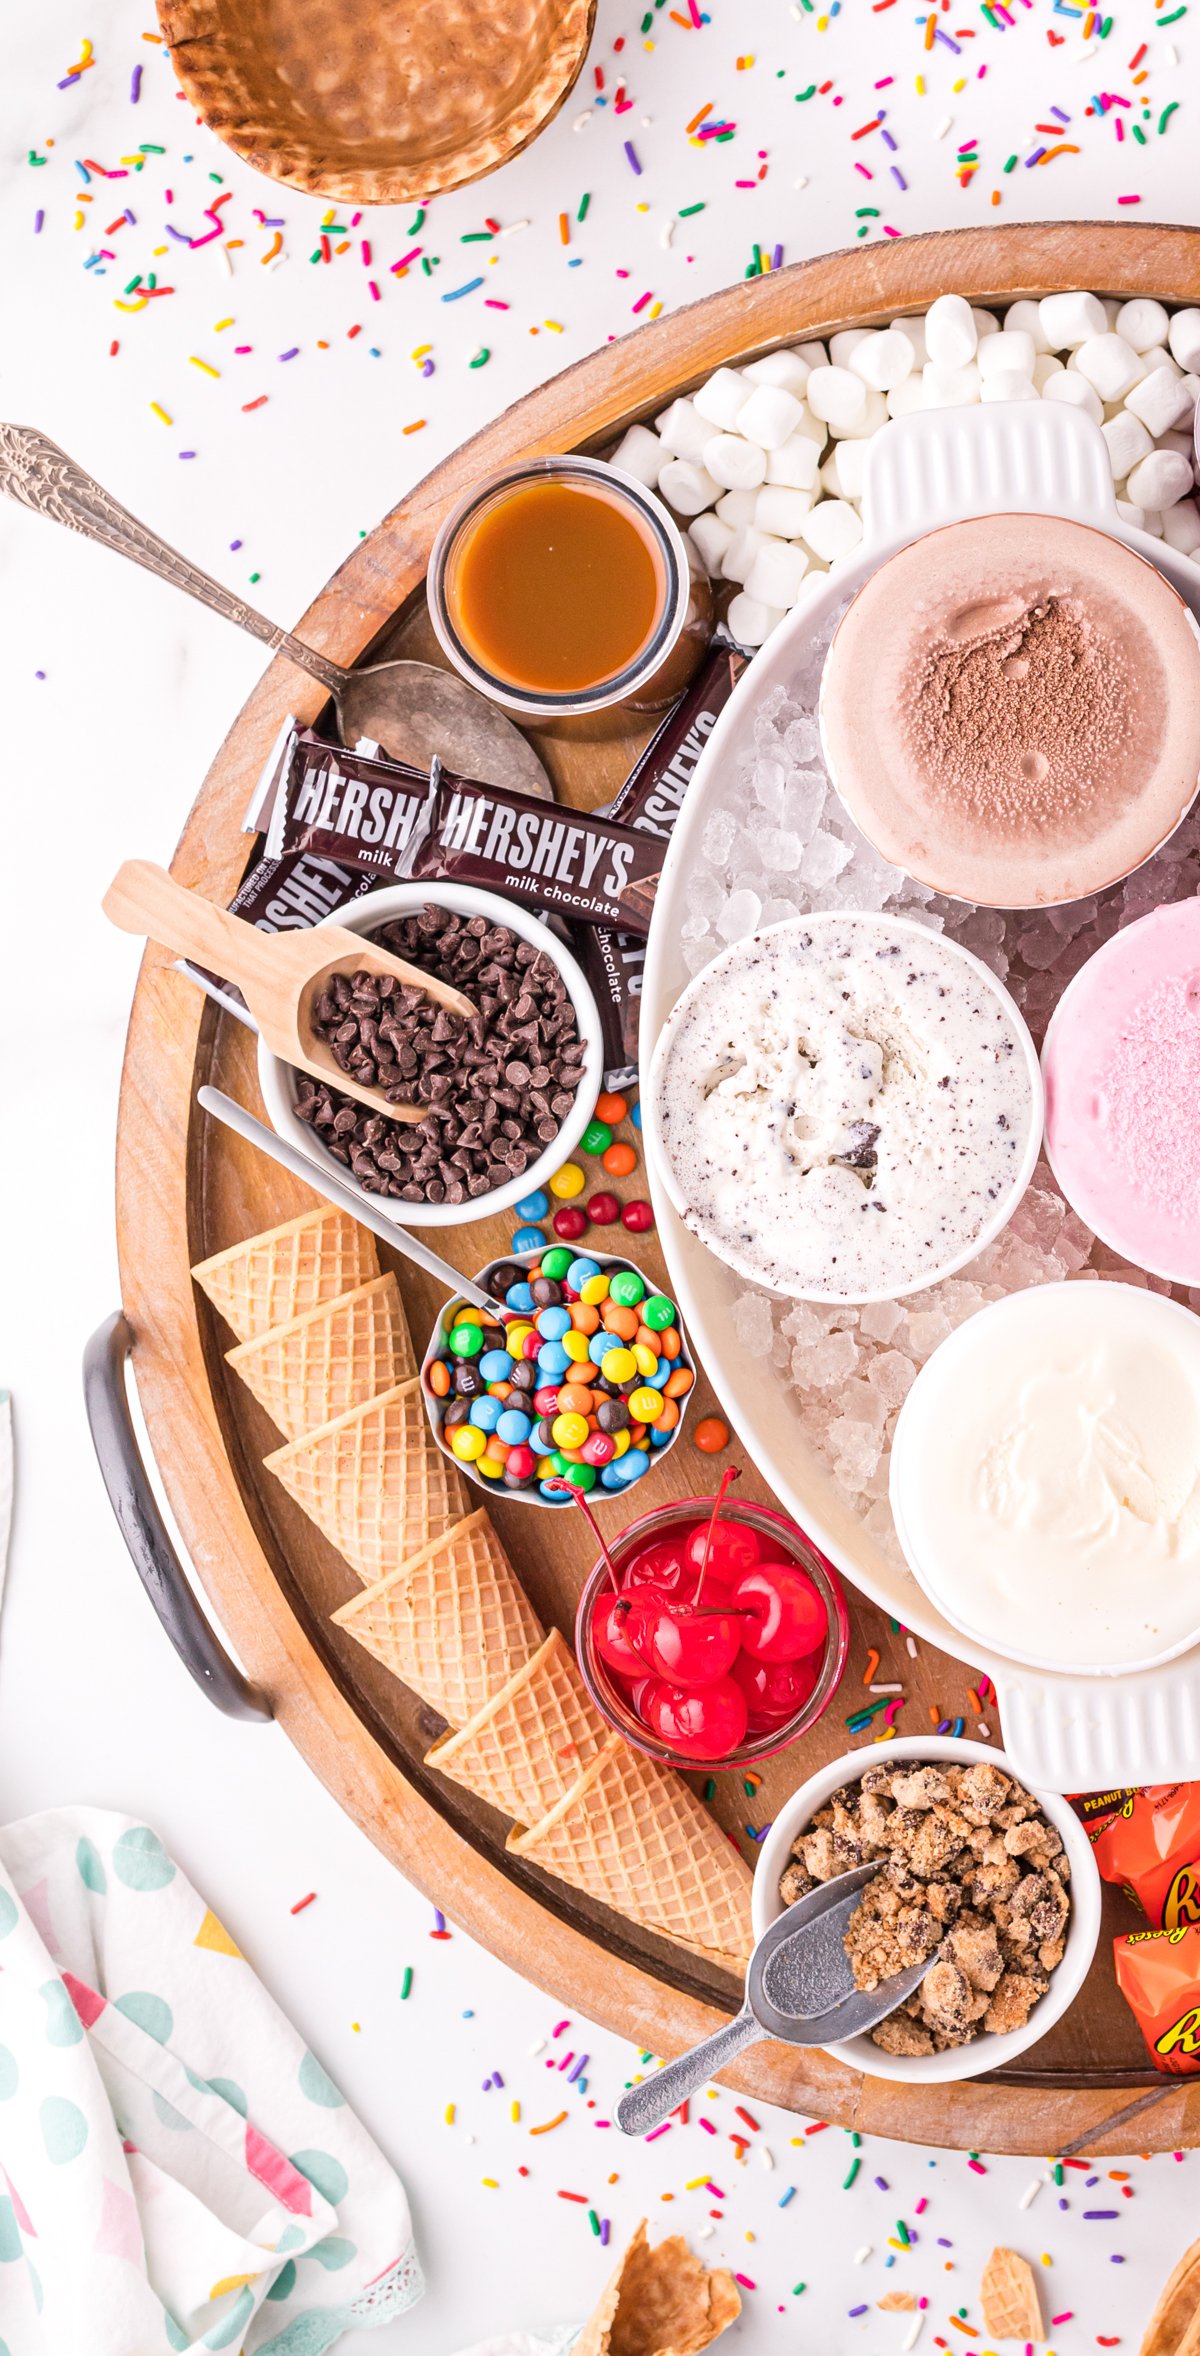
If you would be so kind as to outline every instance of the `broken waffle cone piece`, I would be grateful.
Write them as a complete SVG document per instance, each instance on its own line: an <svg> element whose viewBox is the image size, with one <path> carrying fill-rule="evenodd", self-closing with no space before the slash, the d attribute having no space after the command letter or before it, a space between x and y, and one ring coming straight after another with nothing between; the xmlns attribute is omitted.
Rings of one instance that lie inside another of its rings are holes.
<svg viewBox="0 0 1200 2356"><path fill-rule="evenodd" d="M554 1628L544 1642L462 1730L442 1738L428 1753L426 1762L480 1796L501 1813L526 1823L539 1822L574 1783L609 1738L609 1729L590 1701L569 1646Z"/></svg>
<svg viewBox="0 0 1200 2356"><path fill-rule="evenodd" d="M886 2292L876 2303L878 2310L885 2312L915 2312L917 2304L916 2296L912 2292L900 2290Z"/></svg>
<svg viewBox="0 0 1200 2356"><path fill-rule="evenodd" d="M329 1207L307 1213L209 1258L193 1267L192 1275L242 1343L360 1285L380 1273L373 1237L345 1213Z"/></svg>
<svg viewBox="0 0 1200 2356"><path fill-rule="evenodd" d="M538 1824L509 1835L508 1850L555 1875L634 1921L696 1950L739 1977L744 1973L751 1945L749 1868L679 1774L661 1766L614 1735L566 1794Z"/></svg>
<svg viewBox="0 0 1200 2356"><path fill-rule="evenodd" d="M987 2333L994 2338L1018 2340L1027 2344L1044 2341L1045 2335L1036 2281L1029 2263L1011 2249L996 2246L985 2265L981 2285L981 2304Z"/></svg>
<svg viewBox="0 0 1200 2356"><path fill-rule="evenodd" d="M336 1611L333 1618L454 1727L465 1727L538 1649L545 1636L484 1509L478 1509L416 1551L395 1570Z"/></svg>
<svg viewBox="0 0 1200 2356"><path fill-rule="evenodd" d="M1200 2346L1200 2240L1187 2249L1172 2271L1159 2298L1141 2343L1139 2356L1192 2356Z"/></svg>
<svg viewBox="0 0 1200 2356"><path fill-rule="evenodd" d="M596 2308L573 2345L572 2356L697 2356L739 2316L742 2303L732 2275L724 2269L708 2270L693 2254L682 2236L674 2236L651 2248L647 2242L645 2219L636 2227Z"/></svg>
<svg viewBox="0 0 1200 2356"><path fill-rule="evenodd" d="M225 1353L228 1364L237 1372L286 1439L295 1441L411 1378L418 1371L394 1274L375 1277L337 1299L316 1306Z"/></svg>
<svg viewBox="0 0 1200 2356"><path fill-rule="evenodd" d="M267 1456L263 1461L368 1586L397 1571L407 1558L459 1521L467 1502L464 1485L453 1463L437 1448L430 1436L419 1377L414 1377Z"/></svg>

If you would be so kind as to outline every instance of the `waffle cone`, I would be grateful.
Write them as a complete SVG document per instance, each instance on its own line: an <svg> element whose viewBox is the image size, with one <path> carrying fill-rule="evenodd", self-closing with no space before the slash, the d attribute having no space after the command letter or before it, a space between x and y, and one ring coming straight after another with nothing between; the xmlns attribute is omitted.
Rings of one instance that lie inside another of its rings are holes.
<svg viewBox="0 0 1200 2356"><path fill-rule="evenodd" d="M380 1272L373 1237L345 1213L330 1207L307 1213L197 1264L191 1273L234 1332L242 1343L360 1285Z"/></svg>
<svg viewBox="0 0 1200 2356"><path fill-rule="evenodd" d="M591 1703L569 1647L557 1629L460 1732L443 1737L427 1755L427 1762L477 1794L500 1812L525 1823L538 1822L566 1794L609 1737L609 1729Z"/></svg>
<svg viewBox="0 0 1200 2356"><path fill-rule="evenodd" d="M641 1754L615 1734L539 1824L510 1834L507 1848L645 1927L679 1941L741 1975L750 1951L750 1870L680 1775Z"/></svg>
<svg viewBox="0 0 1200 2356"><path fill-rule="evenodd" d="M440 1451L430 1436L419 1378L412 1378L265 1457L264 1462L368 1586L395 1572L403 1562L461 1518L466 1505L465 1487L455 1467Z"/></svg>
<svg viewBox="0 0 1200 2356"><path fill-rule="evenodd" d="M733 2276L723 2269L710 2271L692 2254L683 2236L674 2236L653 2248L648 2244L645 2219L636 2227L598 2304L573 2345L572 2356L697 2356L738 2317L742 2304Z"/></svg>
<svg viewBox="0 0 1200 2356"><path fill-rule="evenodd" d="M390 1273L373 1279L336 1300L323 1303L227 1352L225 1357L288 1440L297 1440L414 1376L416 1363L395 1277Z"/></svg>
<svg viewBox="0 0 1200 2356"><path fill-rule="evenodd" d="M422 1547L364 1593L341 1607L332 1617L453 1726L466 1728L498 1689L506 1686L542 1644L543 1632L484 1509L480 1508Z"/></svg>

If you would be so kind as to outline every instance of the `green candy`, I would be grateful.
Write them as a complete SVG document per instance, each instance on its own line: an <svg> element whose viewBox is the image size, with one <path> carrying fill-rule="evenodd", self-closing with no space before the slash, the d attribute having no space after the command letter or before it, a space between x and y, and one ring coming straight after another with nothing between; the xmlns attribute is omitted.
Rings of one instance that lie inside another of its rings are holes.
<svg viewBox="0 0 1200 2356"><path fill-rule="evenodd" d="M621 1306L636 1307L644 1300L647 1286L640 1274L633 1270L623 1270L615 1274L610 1285L610 1297Z"/></svg>
<svg viewBox="0 0 1200 2356"><path fill-rule="evenodd" d="M470 1321L454 1326L449 1335L449 1347L455 1356L461 1358L472 1358L481 1351L483 1344L483 1334L480 1326Z"/></svg>
<svg viewBox="0 0 1200 2356"><path fill-rule="evenodd" d="M676 1323L677 1312L674 1305L666 1296L656 1295L645 1304L642 1314L643 1323L652 1331L663 1331Z"/></svg>
<svg viewBox="0 0 1200 2356"><path fill-rule="evenodd" d="M564 1277L576 1256L575 1252L562 1246L553 1246L543 1253L541 1261L541 1274L558 1281Z"/></svg>
<svg viewBox="0 0 1200 2356"><path fill-rule="evenodd" d="M595 1468L585 1463L568 1463L565 1472L565 1478L569 1486L577 1490L585 1492L591 1490L595 1485L597 1476Z"/></svg>
<svg viewBox="0 0 1200 2356"><path fill-rule="evenodd" d="M554 1450L549 1458L552 1471L558 1476L563 1477L567 1476L572 1468L570 1460L559 1450Z"/></svg>
<svg viewBox="0 0 1200 2356"><path fill-rule="evenodd" d="M613 1142L613 1131L607 1124L599 1120L593 1120L586 1129L580 1142L584 1152L591 1156L601 1156Z"/></svg>

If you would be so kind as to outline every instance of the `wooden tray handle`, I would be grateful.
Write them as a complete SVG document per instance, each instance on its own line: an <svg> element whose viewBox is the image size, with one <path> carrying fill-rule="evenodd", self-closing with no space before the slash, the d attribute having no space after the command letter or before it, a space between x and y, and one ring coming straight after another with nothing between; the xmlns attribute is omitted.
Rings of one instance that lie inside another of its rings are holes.
<svg viewBox="0 0 1200 2356"><path fill-rule="evenodd" d="M264 1692L253 1686L230 1658L197 1601L167 1531L145 1471L133 1423L126 1384L126 1363L133 1337L123 1313L116 1312L99 1327L86 1346L83 1367L85 1404L90 1430L109 1500L143 1585L172 1644L191 1676L225 1715L270 1723L274 1713Z"/></svg>

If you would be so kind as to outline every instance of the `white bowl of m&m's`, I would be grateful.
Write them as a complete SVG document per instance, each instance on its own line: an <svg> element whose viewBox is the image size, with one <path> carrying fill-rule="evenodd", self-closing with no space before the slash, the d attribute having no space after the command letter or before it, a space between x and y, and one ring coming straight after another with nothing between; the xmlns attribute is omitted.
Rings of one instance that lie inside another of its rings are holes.
<svg viewBox="0 0 1200 2356"><path fill-rule="evenodd" d="M422 1387L430 1425L439 1447L476 1486L550 1507L570 1504L572 1490L602 1499L627 1493L671 1447L682 1428L695 1378L694 1365L675 1305L628 1259L555 1244L493 1260L480 1271L476 1282L496 1300L494 1317L458 1298L449 1300L437 1321L422 1365Z"/></svg>

